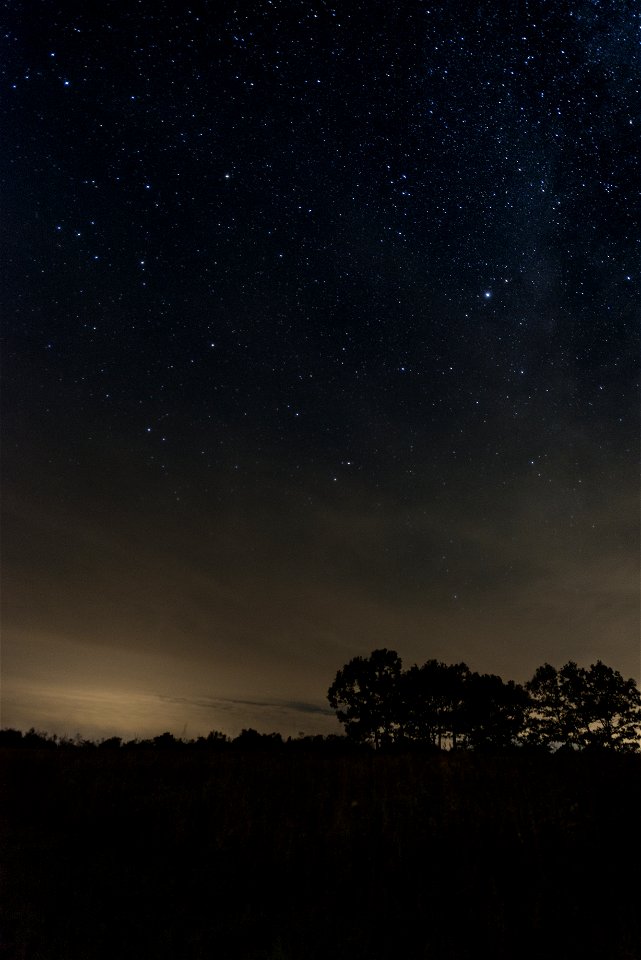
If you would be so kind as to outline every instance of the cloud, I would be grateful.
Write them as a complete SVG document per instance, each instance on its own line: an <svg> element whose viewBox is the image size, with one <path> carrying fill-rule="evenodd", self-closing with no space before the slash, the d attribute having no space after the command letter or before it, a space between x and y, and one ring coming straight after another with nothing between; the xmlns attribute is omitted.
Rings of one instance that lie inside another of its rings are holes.
<svg viewBox="0 0 641 960"><path fill-rule="evenodd" d="M181 704L212 709L246 707L256 708L271 711L275 709L298 713L334 717L334 711L317 703L278 699L262 700L222 697L176 697L159 695L159 699L163 702Z"/></svg>

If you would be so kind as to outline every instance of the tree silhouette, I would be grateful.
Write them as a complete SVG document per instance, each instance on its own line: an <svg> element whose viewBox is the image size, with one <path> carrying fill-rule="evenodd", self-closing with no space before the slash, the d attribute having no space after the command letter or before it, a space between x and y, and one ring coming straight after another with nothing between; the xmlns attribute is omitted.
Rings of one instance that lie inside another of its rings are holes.
<svg viewBox="0 0 641 960"><path fill-rule="evenodd" d="M512 681L504 682L500 676L490 674L468 673L464 679L463 700L461 711L462 738L465 745L474 750L504 750L515 746L524 727L529 698L525 689Z"/></svg>
<svg viewBox="0 0 641 960"><path fill-rule="evenodd" d="M450 665L431 659L421 666L414 665L401 676L401 692L402 725L405 737L441 749L448 741L455 748L461 725L465 678L471 673L465 663Z"/></svg>
<svg viewBox="0 0 641 960"><path fill-rule="evenodd" d="M608 748L622 750L638 750L641 725L641 696L634 679L625 680L619 672L598 661L587 669L579 667L575 662L570 661L558 670L547 663L537 669L527 686L531 701L526 738L527 742L549 747L556 745L572 748Z"/></svg>
<svg viewBox="0 0 641 960"><path fill-rule="evenodd" d="M572 740L573 715L569 704L560 673L555 667L547 662L536 669L534 676L525 686L530 696L530 708L524 740L529 744L539 746L548 746L554 743L562 745L570 745Z"/></svg>
<svg viewBox="0 0 641 960"><path fill-rule="evenodd" d="M338 672L328 692L329 705L336 711L339 721L343 723L348 736L358 742L373 743L376 749L398 738L402 730L400 702L400 681L402 664L397 652L383 648L374 650L369 658L355 657Z"/></svg>
<svg viewBox="0 0 641 960"><path fill-rule="evenodd" d="M641 695L633 678L624 679L622 675L598 660L587 671L583 671L583 711L582 718L585 730L586 746L638 750L641 727Z"/></svg>
<svg viewBox="0 0 641 960"><path fill-rule="evenodd" d="M351 742L380 746L391 743L416 743L436 749L463 747L477 751L500 751L524 744L551 749L556 747L638 750L641 727L641 696L634 679L625 680L620 673L598 661L586 669L571 661L558 670L547 663L540 667L525 687L492 674L472 673L465 663L449 665L433 659L404 672L397 652L378 648L367 658L355 657L338 672L327 697Z"/></svg>

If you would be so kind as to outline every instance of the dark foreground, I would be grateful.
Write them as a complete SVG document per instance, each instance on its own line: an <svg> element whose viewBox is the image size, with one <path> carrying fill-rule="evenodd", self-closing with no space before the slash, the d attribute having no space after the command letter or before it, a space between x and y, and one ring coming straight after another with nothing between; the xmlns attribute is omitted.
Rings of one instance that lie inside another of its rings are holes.
<svg viewBox="0 0 641 960"><path fill-rule="evenodd" d="M0 753L2 815L0 840L2 852L0 958L22 960L205 960L388 960L464 960L486 956L499 960L637 959L641 957L640 919L639 814L641 807L641 758L627 755L486 758L467 754L431 757L213 755L157 752L5 751Z"/></svg>

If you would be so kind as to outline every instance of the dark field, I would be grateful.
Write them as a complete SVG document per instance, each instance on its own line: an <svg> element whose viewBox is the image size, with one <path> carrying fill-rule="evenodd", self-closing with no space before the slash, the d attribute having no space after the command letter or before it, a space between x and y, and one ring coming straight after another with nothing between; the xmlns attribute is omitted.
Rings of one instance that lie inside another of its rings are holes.
<svg viewBox="0 0 641 960"><path fill-rule="evenodd" d="M199 960L203 958L360 960L430 958L440 960L549 958L641 958L639 836L641 801L641 758L629 755L480 757L469 753L434 756L205 755L194 752L69 750L4 750L0 753L2 802L2 910L0 952L1 960L123 960Z"/></svg>

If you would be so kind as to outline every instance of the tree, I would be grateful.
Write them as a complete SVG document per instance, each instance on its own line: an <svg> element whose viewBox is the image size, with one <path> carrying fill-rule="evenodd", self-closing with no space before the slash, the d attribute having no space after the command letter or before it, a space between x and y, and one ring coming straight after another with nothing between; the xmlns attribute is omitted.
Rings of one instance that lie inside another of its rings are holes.
<svg viewBox="0 0 641 960"><path fill-rule="evenodd" d="M440 749L449 741L455 748L459 731L465 679L470 670L465 663L450 665L432 659L420 666L415 665L402 675L401 691L402 722L404 735L409 739Z"/></svg>
<svg viewBox="0 0 641 960"><path fill-rule="evenodd" d="M568 746L573 742L572 732L573 716L567 700L567 692L564 688L559 671L548 662L536 669L534 676L525 686L530 696L530 705L524 739L529 745L549 747L553 744Z"/></svg>
<svg viewBox="0 0 641 960"><path fill-rule="evenodd" d="M385 648L374 650L368 658L355 657L339 671L327 694L330 706L334 709L339 720L344 725L347 736L360 743L372 743L376 749L397 739L401 731L400 714L400 682L402 666L401 660L396 652Z"/></svg>
<svg viewBox="0 0 641 960"><path fill-rule="evenodd" d="M505 750L515 746L524 727L529 698L525 689L513 681L504 682L499 675L470 673L464 678L461 717L462 737L465 745L477 751L488 750Z"/></svg>
<svg viewBox="0 0 641 960"><path fill-rule="evenodd" d="M607 748L621 750L638 750L641 725L641 696L634 679L625 680L619 672L598 661L587 669L579 667L575 662L570 661L558 670L547 663L539 667L527 685L531 700L526 737L527 742L550 747L554 745L571 748Z"/></svg>
<svg viewBox="0 0 641 960"><path fill-rule="evenodd" d="M621 674L598 660L588 671L583 671L583 718L585 745L592 747L604 747L625 750L638 750L641 730L641 695L634 679L630 678L625 680Z"/></svg>

